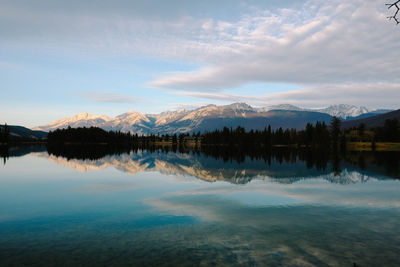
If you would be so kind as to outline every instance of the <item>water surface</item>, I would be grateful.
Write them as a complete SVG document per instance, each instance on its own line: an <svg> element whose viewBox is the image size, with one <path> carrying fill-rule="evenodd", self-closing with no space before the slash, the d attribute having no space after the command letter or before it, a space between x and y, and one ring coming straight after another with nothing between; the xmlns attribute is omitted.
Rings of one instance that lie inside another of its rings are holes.
<svg viewBox="0 0 400 267"><path fill-rule="evenodd" d="M0 266L182 266L351 266L355 263L360 266L400 266L400 202L399 155L395 153L388 154L354 153L335 158L284 151L262 156L246 155L229 157L197 152L134 151L89 157L80 153L55 153L43 147L9 148L0 171Z"/></svg>

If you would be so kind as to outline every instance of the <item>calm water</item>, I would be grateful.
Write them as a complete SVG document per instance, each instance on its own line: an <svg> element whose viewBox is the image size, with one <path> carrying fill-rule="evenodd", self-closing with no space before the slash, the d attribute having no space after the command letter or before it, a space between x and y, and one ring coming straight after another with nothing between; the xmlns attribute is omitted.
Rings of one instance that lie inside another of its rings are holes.
<svg viewBox="0 0 400 267"><path fill-rule="evenodd" d="M10 148L4 165L0 167L0 266L182 266L351 266L355 263L359 266L400 266L400 189L398 153L353 153L339 159L329 160L319 155L284 153L258 157L242 156L239 161L234 157L212 156L206 153L155 152L141 151L101 156L74 156L70 153L48 153L44 147Z"/></svg>

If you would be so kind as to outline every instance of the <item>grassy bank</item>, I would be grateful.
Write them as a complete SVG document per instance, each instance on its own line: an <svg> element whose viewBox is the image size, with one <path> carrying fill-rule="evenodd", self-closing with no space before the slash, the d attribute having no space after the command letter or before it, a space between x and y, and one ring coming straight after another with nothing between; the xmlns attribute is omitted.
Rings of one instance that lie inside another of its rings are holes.
<svg viewBox="0 0 400 267"><path fill-rule="evenodd" d="M346 148L350 151L372 151L373 149L373 144L370 142L348 142ZM400 143L386 142L378 142L376 143L375 144L375 150L378 151L400 151Z"/></svg>
<svg viewBox="0 0 400 267"><path fill-rule="evenodd" d="M154 141L156 142L151 142L149 143L158 146L173 146L174 144L172 141ZM193 147L202 145L201 144L201 142L190 141L186 141L182 144L185 146ZM175 146L176 145L180 145L180 143L175 143Z"/></svg>

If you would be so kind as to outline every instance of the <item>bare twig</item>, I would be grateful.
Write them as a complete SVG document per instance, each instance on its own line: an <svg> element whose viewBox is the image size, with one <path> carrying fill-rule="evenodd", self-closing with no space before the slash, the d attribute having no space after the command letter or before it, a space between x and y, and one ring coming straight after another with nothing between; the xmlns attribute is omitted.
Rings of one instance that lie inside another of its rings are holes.
<svg viewBox="0 0 400 267"><path fill-rule="evenodd" d="M399 17L398 19L398 14L400 10L399 6L400 0L397 0L397 1L391 4L386 4L387 7L388 5L388 9L392 9L390 8L395 7L396 9L396 13L395 11L394 15L386 17L390 20L394 19L393 20L397 23L395 24L400 24Z"/></svg>

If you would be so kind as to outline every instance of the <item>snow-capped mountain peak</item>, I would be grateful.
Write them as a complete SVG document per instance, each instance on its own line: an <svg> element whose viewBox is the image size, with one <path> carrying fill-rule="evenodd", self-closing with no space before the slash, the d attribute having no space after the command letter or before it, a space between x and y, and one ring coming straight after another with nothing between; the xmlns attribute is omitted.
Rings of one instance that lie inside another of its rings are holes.
<svg viewBox="0 0 400 267"><path fill-rule="evenodd" d="M290 104L281 104L277 105L273 105L265 107L263 107L256 110L259 112L267 112L271 110L289 110L300 111L305 109L303 109L298 107Z"/></svg>
<svg viewBox="0 0 400 267"><path fill-rule="evenodd" d="M228 108L235 110L245 110L254 111L254 108L249 105L245 103L241 103L237 102L237 103L230 104L230 105L223 106L221 107Z"/></svg>
<svg viewBox="0 0 400 267"><path fill-rule="evenodd" d="M144 120L148 121L148 118L143 114L134 110L132 110L125 113L119 115L114 118L117 119L121 120L125 119L136 120Z"/></svg>
<svg viewBox="0 0 400 267"><path fill-rule="evenodd" d="M180 121L188 120L192 120L197 121L207 117L226 117L245 116L245 114L255 112L255 109L249 105L245 103L233 103L233 104L221 106L211 105L204 106L194 110L188 113L187 115L180 119Z"/></svg>
<svg viewBox="0 0 400 267"><path fill-rule="evenodd" d="M80 113L76 115L66 119L67 120L71 122L75 122L81 120L87 120L98 119L102 119L106 121L111 120L109 117L102 115L95 115L84 112L85 113Z"/></svg>
<svg viewBox="0 0 400 267"><path fill-rule="evenodd" d="M317 109L316 111L329 114L329 115L334 116L336 116L345 119L348 117L354 117L367 113L371 112L372 111L363 106L359 107L352 105L343 104L339 104L337 105L332 105L326 108L321 109Z"/></svg>
<svg viewBox="0 0 400 267"><path fill-rule="evenodd" d="M96 126L103 123L107 122L111 120L112 119L106 116L102 115L99 115L101 116L91 114L84 112L86 113L80 113L69 118L66 118L55 121L47 125L34 128L34 130L38 130L49 131L54 130L60 128L65 128L69 126L72 127L87 127Z"/></svg>
<svg viewBox="0 0 400 267"><path fill-rule="evenodd" d="M155 124L156 126L161 125L175 121L179 120L189 113L192 112L184 109L178 109L180 110L172 111L166 111L162 112L159 114L148 114L147 116L155 119Z"/></svg>

